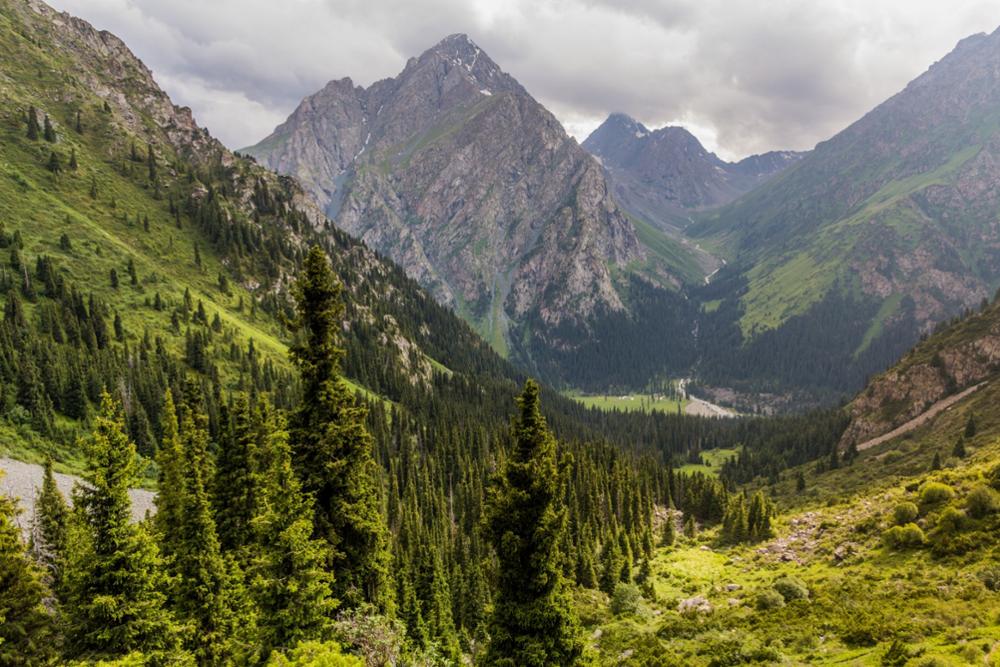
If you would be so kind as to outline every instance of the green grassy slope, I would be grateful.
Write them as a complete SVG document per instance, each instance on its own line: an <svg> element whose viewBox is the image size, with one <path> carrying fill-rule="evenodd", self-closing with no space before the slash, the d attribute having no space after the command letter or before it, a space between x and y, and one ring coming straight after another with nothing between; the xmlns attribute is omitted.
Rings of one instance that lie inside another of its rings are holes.
<svg viewBox="0 0 1000 667"><path fill-rule="evenodd" d="M814 463L787 471L776 485L753 484L769 488L782 508L774 539L753 546L723 547L716 542L716 528L704 532L694 539L681 538L673 548L658 548L652 566L655 600L643 600L635 610L614 615L604 597L592 598L586 618L600 665L729 665L752 664L819 665L994 665L1000 660L1000 444L1000 418L993 409L1000 397L1000 388L990 388L976 394L909 436L861 453L853 463L833 470ZM908 546L889 546L899 504L914 503L917 541ZM971 413L976 416L977 434L968 439L963 460L950 454ZM685 614L677 610L681 601L701 596L709 603L710 612ZM774 589L787 590L788 579L808 592L807 598L784 600ZM945 498L933 503L925 490L930 484L946 485ZM799 472L805 477L805 491L796 490ZM932 470L935 452L940 456L941 470Z"/></svg>
<svg viewBox="0 0 1000 667"><path fill-rule="evenodd" d="M154 348L186 372L201 374L222 397L249 388L249 373L264 372L282 395L294 393L283 318L288 314L289 286L308 243L325 245L346 291L345 370L358 392L395 401L415 386L428 386L436 373L488 376L498 382L513 382L517 372L491 352L469 327L438 304L398 268L340 232L334 231L292 180L280 177L228 151L195 124L188 111L174 107L147 70L116 37L43 7L38 13L22 3L0 2L0 50L19 56L0 60L0 277L7 290L38 279L36 261L48 257L59 280L105 307L108 327L117 316L124 336L109 343L110 359ZM0 419L3 452L31 460L53 453L67 471L79 464L73 436L87 427L56 411L55 438L42 436L10 417L18 387L7 387ZM39 284L36 295L21 296L27 321L34 323L54 306ZM206 338L207 369L194 369L189 358L189 333ZM29 139L27 115L35 107L40 125L47 116L56 136ZM54 153L62 166L57 172L47 168ZM13 267L16 256L25 270ZM252 345L253 368L247 365Z"/></svg>

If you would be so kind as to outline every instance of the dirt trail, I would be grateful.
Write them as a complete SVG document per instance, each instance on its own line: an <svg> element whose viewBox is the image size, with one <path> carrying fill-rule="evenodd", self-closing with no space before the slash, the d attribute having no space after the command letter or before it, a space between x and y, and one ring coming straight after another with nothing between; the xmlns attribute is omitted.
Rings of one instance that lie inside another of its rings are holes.
<svg viewBox="0 0 1000 667"><path fill-rule="evenodd" d="M861 451L878 445L911 431L921 426L962 399L976 391L988 383L985 381L966 389L959 393L940 400L933 404L923 413L889 432L858 445L857 449Z"/></svg>
<svg viewBox="0 0 1000 667"><path fill-rule="evenodd" d="M5 473L0 479L0 494L19 499L22 511L16 520L26 534L31 526L35 498L43 480L43 468L39 465L26 463L8 458L0 458L0 469ZM132 512L133 520L141 520L148 513L155 513L154 492L142 489L133 489L129 491L132 504ZM69 503L71 499L71 492L74 485L80 481L80 477L55 472L56 485Z"/></svg>

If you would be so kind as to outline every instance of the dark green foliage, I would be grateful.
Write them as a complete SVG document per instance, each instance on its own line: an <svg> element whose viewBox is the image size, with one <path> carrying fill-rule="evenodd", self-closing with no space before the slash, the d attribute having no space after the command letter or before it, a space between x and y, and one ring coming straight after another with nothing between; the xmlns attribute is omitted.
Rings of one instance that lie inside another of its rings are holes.
<svg viewBox="0 0 1000 667"><path fill-rule="evenodd" d="M974 413L970 413L964 429L963 435L965 439L970 439L976 436L977 431L977 427Z"/></svg>
<svg viewBox="0 0 1000 667"><path fill-rule="evenodd" d="M31 549L32 555L45 571L54 591L60 591L67 554L68 509L65 501L55 482L51 459L46 459L42 486L35 504L36 519L32 532Z"/></svg>
<svg viewBox="0 0 1000 667"><path fill-rule="evenodd" d="M248 567L253 594L260 610L260 644L265 655L272 649L295 646L299 641L326 638L330 632L332 612L336 606L332 593L333 576L324 569L327 557L327 543L312 537L313 529L311 499L302 494L298 478L293 471L287 433L281 418L260 405L252 409L244 402L238 410L247 411L244 416L236 415L237 420L260 428L255 431L262 436L257 445L256 465L261 495L254 504L256 512L251 528L256 552Z"/></svg>
<svg viewBox="0 0 1000 667"><path fill-rule="evenodd" d="M66 573L68 653L73 656L108 659L123 656L133 651L166 654L175 652L178 645L177 627L165 606L163 568L156 545L143 527L131 523L128 489L135 484L136 454L134 446L125 434L124 417L119 406L105 393L102 397L101 412L95 417L93 433L85 443L87 458L86 486L80 486L75 501L75 520L79 526L79 539L71 545Z"/></svg>
<svg viewBox="0 0 1000 667"><path fill-rule="evenodd" d="M957 440L954 446L952 451L952 455L960 459L964 459L967 454L965 444L965 440L963 436L960 436Z"/></svg>
<svg viewBox="0 0 1000 667"><path fill-rule="evenodd" d="M172 606L180 619L189 623L192 631L185 642L201 664L225 664L246 657L247 648L254 636L256 620L242 585L242 574L235 562L223 555L219 542L209 500L208 488L213 474L213 466L209 454L208 416L200 411L200 397L196 389L189 385L186 398L179 411L179 437L183 453L182 484L178 543L171 548L171 570L176 577L171 593Z"/></svg>
<svg viewBox="0 0 1000 667"><path fill-rule="evenodd" d="M44 603L49 594L42 580L42 575L30 561L20 540L20 532L15 522L17 511L15 501L0 494L0 664L13 667L52 664L56 648L55 621Z"/></svg>
<svg viewBox="0 0 1000 667"><path fill-rule="evenodd" d="M556 461L556 443L540 411L538 386L529 379L518 401L519 413L513 428L513 446L494 483L488 498L488 533L498 556L497 592L490 624L490 643L484 664L525 667L575 664L581 653L582 646L560 573L558 548L565 526L565 509L560 501L561 474Z"/></svg>
<svg viewBox="0 0 1000 667"><path fill-rule="evenodd" d="M69 169L76 172L78 168L78 164L75 146L71 151L70 159L68 165Z"/></svg>
<svg viewBox="0 0 1000 667"><path fill-rule="evenodd" d="M373 441L365 425L365 410L357 404L340 375L340 363L345 353L336 343L344 308L341 299L341 287L332 274L326 254L315 245L306 257L302 273L295 287L296 317L291 324L297 339L289 352L300 373L304 397L290 419L290 435L294 461L305 492L313 497L315 505L314 533L330 545L330 565L336 574L335 594L348 607L368 602L388 611L393 605L388 570L390 557L384 520L380 507L377 469L372 455Z"/></svg>
<svg viewBox="0 0 1000 667"><path fill-rule="evenodd" d="M48 115L46 114L44 118L44 125L43 136L46 141L50 143L55 143L57 138L54 128Z"/></svg>
<svg viewBox="0 0 1000 667"><path fill-rule="evenodd" d="M665 518L663 524L661 542L661 546L672 547L676 539L676 534L675 519L672 513Z"/></svg>
<svg viewBox="0 0 1000 667"><path fill-rule="evenodd" d="M36 141L39 137L41 129L39 125L37 110L34 106L30 106L27 113L27 138L32 141Z"/></svg>
<svg viewBox="0 0 1000 667"><path fill-rule="evenodd" d="M55 175L62 171L62 162L58 153L53 149L50 153L46 168Z"/></svg>

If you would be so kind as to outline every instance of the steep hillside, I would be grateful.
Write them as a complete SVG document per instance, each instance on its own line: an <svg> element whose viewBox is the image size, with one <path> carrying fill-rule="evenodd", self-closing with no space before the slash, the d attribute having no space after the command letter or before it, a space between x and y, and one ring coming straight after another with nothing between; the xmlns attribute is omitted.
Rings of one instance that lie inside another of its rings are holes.
<svg viewBox="0 0 1000 667"><path fill-rule="evenodd" d="M736 163L726 162L704 148L695 136L682 127L666 127L653 131L625 114L611 114L581 145L598 158L608 174L616 198L626 210L667 230L684 229L690 222L691 212L728 203L787 168L802 158L803 154L790 151L776 151L748 157Z"/></svg>
<svg viewBox="0 0 1000 667"><path fill-rule="evenodd" d="M860 361L874 344L906 349L920 331L991 294L1000 279L1000 240L997 223L998 204L993 186L997 179L1000 94L1000 32L971 36L899 93L836 136L823 143L792 168L727 207L702 217L688 232L728 255L727 290L717 290L714 298L728 301L729 321L736 321L743 340L755 340L768 330L789 343L785 355L801 362L830 331L815 322L835 302L844 303L836 333L852 349L841 365L857 367L852 378L825 378L826 383L844 389L860 387L859 378L880 368ZM799 317L809 336L782 334Z"/></svg>
<svg viewBox="0 0 1000 667"><path fill-rule="evenodd" d="M723 463L718 473L730 483L742 482L746 496L766 488L779 507L770 538L734 541L750 520L737 503L728 504L723 521L707 521L695 512L657 511L660 530L669 544L661 544L636 579L637 586L617 585L610 596L579 597L592 644L602 665L679 664L701 666L756 664L886 666L995 664L1000 656L1000 627L996 613L1000 599L1000 416L995 408L1000 398L996 345L1000 322L1000 306L994 303L944 327L869 385L847 409L851 423L843 438L830 440L827 454L815 449L807 462L787 465L816 441L805 422L778 437L756 438L748 430L747 446ZM886 440L858 442L900 424L909 425Z"/></svg>
<svg viewBox="0 0 1000 667"><path fill-rule="evenodd" d="M841 446L865 448L876 438L906 425L916 426L913 421L944 401L944 409L949 408L952 400L964 398L994 382L1000 372L1000 304L995 301L978 312L939 327L936 333L916 346L898 363L872 380L865 390L849 406L851 422L841 441Z"/></svg>
<svg viewBox="0 0 1000 667"><path fill-rule="evenodd" d="M3 406L6 451L33 458L46 449L73 465L75 437L104 386L125 386L140 399L129 404L137 432L157 432L163 386L177 383L184 372L196 372L215 396L249 388L269 392L280 406L296 394L287 359L287 333L281 321L287 311L289 282L308 243L323 242L348 293L345 331L346 371L360 389L395 401L444 371L466 377L483 374L512 388L517 375L470 330L395 266L335 229L295 182L233 155L194 122L189 109L174 107L143 64L116 37L40 3L12 1L0 4L0 48L19 57L0 62L0 241L5 258L0 276L6 304L2 367L6 390Z"/></svg>
<svg viewBox="0 0 1000 667"><path fill-rule="evenodd" d="M615 359L631 353L613 332L637 332L663 324L648 318L645 304L654 299L659 310L684 310L683 300L672 292L683 280L699 282L704 272L689 249L646 224L639 229L616 204L599 165L568 136L555 118L464 35L452 35L409 63L398 76L361 89L347 79L335 81L305 100L271 136L243 151L278 171L298 177L338 225L396 261L440 300L464 316L500 351L554 380L580 384L592 382L572 360L610 354ZM641 344L655 359L652 372L685 364L690 342L678 345L679 352L666 352L647 340ZM633 370L616 371L610 363L605 383L614 385ZM669 327L667 336L686 336L687 327Z"/></svg>

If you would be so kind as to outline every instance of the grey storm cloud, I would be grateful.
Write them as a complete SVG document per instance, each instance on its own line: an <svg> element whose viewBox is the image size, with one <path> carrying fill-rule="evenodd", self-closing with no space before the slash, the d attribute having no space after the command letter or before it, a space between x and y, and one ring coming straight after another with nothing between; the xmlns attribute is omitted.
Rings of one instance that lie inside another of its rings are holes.
<svg viewBox="0 0 1000 667"><path fill-rule="evenodd" d="M903 87L967 35L995 29L1000 20L995 0L768 0L289 0L53 0L53 4L123 38L177 103L191 106L200 122L232 148L251 144L265 136L292 111L301 98L333 79L349 76L360 86L397 74L406 62L450 33L466 32L505 70L513 75L581 140L612 110L629 113L649 126L684 124L723 157L732 158L772 149L805 149L830 136Z"/></svg>

